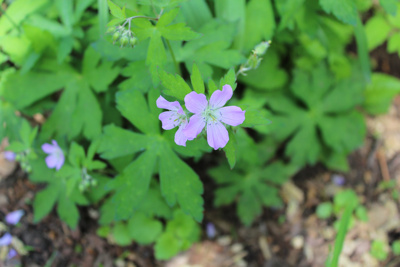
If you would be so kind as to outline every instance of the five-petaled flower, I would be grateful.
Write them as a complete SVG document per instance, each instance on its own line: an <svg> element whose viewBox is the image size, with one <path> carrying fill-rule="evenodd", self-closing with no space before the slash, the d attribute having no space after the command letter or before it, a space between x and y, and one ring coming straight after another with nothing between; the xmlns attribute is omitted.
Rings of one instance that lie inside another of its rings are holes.
<svg viewBox="0 0 400 267"><path fill-rule="evenodd" d="M63 165L65 160L64 154L62 150L59 146L57 142L54 140L52 140L52 144L48 144L46 143L42 145L42 150L46 153L50 155L48 156L47 156L45 160L48 167L49 168L56 168L57 172Z"/></svg>
<svg viewBox="0 0 400 267"><path fill-rule="evenodd" d="M159 116L160 121L161 119L162 125L163 130L169 130L179 126L179 127L175 135L175 143L182 146L186 146L186 142L188 139L183 133L183 131L186 127L188 123L187 117L181 106L178 101L170 102L165 99L161 95L156 102L158 108L166 109L170 111L162 112Z"/></svg>
<svg viewBox="0 0 400 267"><path fill-rule="evenodd" d="M233 126L237 126L243 123L245 119L245 111L236 106L231 106L223 107L226 103L233 95L233 91L230 85L224 85L222 90L216 90L211 96L208 102L204 94L199 94L193 91L185 96L185 104L187 109L194 114L190 119L188 125L183 131L183 132L189 140L196 138L198 134L202 132L203 128L206 127L208 144L216 150L225 147L229 140L229 135L227 130L222 123Z"/></svg>

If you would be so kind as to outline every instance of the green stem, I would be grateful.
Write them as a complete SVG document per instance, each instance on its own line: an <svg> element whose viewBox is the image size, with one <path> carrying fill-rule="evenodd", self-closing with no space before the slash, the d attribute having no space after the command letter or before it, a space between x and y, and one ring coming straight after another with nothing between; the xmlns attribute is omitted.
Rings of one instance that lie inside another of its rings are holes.
<svg viewBox="0 0 400 267"><path fill-rule="evenodd" d="M176 72L180 75L181 75L181 71L177 62L172 48L170 44L169 39L168 41L165 37L164 39L170 52L175 66Z"/></svg>

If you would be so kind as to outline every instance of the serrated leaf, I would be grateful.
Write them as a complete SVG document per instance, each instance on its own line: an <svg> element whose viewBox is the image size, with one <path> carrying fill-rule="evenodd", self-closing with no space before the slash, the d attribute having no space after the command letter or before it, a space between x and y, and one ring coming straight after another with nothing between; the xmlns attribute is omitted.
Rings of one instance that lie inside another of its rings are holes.
<svg viewBox="0 0 400 267"><path fill-rule="evenodd" d="M236 163L236 152L237 154L236 147L236 139L231 129L228 130L229 134L229 140L227 144L223 149L225 152L225 154L231 169L233 169Z"/></svg>
<svg viewBox="0 0 400 267"><path fill-rule="evenodd" d="M68 198L64 192L59 198L57 209L57 212L59 216L63 221L67 223L67 224L70 228L75 229L77 225L79 218L79 212L74 202L69 199Z"/></svg>
<svg viewBox="0 0 400 267"><path fill-rule="evenodd" d="M121 19L125 19L126 17L126 16L123 11L122 9L112 2L112 1L109 0L107 1L111 14L116 17Z"/></svg>
<svg viewBox="0 0 400 267"><path fill-rule="evenodd" d="M388 36L392 29L391 25L388 23L385 17L378 15L376 15L368 20L365 25L365 29L368 45L369 52L385 42Z"/></svg>
<svg viewBox="0 0 400 267"><path fill-rule="evenodd" d="M203 192L203 186L197 175L189 166L176 156L176 155L168 146L164 145L161 149L160 162L160 184L162 193L169 205L172 206L178 202L183 211L193 217L196 221L201 222L203 218L203 200L201 196Z"/></svg>
<svg viewBox="0 0 400 267"><path fill-rule="evenodd" d="M114 238L116 243L121 246L126 246L132 243L129 233L129 230L125 223L120 222L122 223L117 223L112 229L112 234Z"/></svg>
<svg viewBox="0 0 400 267"><path fill-rule="evenodd" d="M334 15L340 20L345 23L352 24L354 27L357 23L357 19L358 15L356 7L354 0L319 0L319 2L325 12L330 13Z"/></svg>
<svg viewBox="0 0 400 267"><path fill-rule="evenodd" d="M34 200L33 204L34 214L34 222L38 222L39 221L48 214L49 214L56 202L58 198L60 189L57 183L53 183L53 184L48 185L45 189L37 193Z"/></svg>
<svg viewBox="0 0 400 267"><path fill-rule="evenodd" d="M118 189L112 197L111 200L114 204L115 220L121 220L129 218L134 210L136 210L142 203L142 201L148 191L152 174L156 161L157 155L151 151L147 151L142 154L132 163L116 178L116 184Z"/></svg>
<svg viewBox="0 0 400 267"><path fill-rule="evenodd" d="M246 111L245 109L245 121L239 126L244 127L253 127L259 125L267 125L271 123L271 121L262 115L262 113L258 110L251 109L247 109Z"/></svg>
<svg viewBox="0 0 400 267"><path fill-rule="evenodd" d="M190 77L191 77L191 81L194 91L200 94L204 94L205 92L205 88L203 80L200 72L196 64L193 64L192 73Z"/></svg>
<svg viewBox="0 0 400 267"><path fill-rule="evenodd" d="M128 119L131 123L141 131L148 134L153 133L159 133L159 122L157 116L153 114L151 114L148 106L147 102L142 93L136 90L130 90L128 91L118 92L116 96L117 107L124 117ZM154 105L156 104L152 103Z"/></svg>
<svg viewBox="0 0 400 267"><path fill-rule="evenodd" d="M236 81L236 77L235 70L232 68L231 67L227 73L226 73L224 77L221 78L220 83L220 88L227 84L231 86L233 91L236 89L237 85Z"/></svg>
<svg viewBox="0 0 400 267"><path fill-rule="evenodd" d="M387 75L382 73L374 73L372 76L372 80L370 84L368 84L366 90L364 91L365 99L363 106L365 110L369 113L374 115L383 113L387 112L392 101L395 95L400 94L400 80L392 76Z"/></svg>
<svg viewBox="0 0 400 267"><path fill-rule="evenodd" d="M147 147L148 143L148 139L146 136L130 131L117 127L113 125L108 126L104 127L104 133L101 137L101 141L99 146L98 151L101 155L101 157L107 159L111 159L120 157L136 153L143 150Z"/></svg>
<svg viewBox="0 0 400 267"><path fill-rule="evenodd" d="M179 75L175 75L166 73L167 72L162 71L160 74L161 83L165 89L163 92L168 95L175 97L180 100L184 100L185 96L192 91L183 78Z"/></svg>
<svg viewBox="0 0 400 267"><path fill-rule="evenodd" d="M161 222L155 219L147 217L146 215L138 211L128 222L128 227L130 235L132 239L140 244L145 244L143 245L149 244L156 241L157 237L161 234L163 227Z"/></svg>
<svg viewBox="0 0 400 267"><path fill-rule="evenodd" d="M246 6L245 32L244 37L244 49L249 52L256 45L262 41L266 41L271 39L276 26L274 16L273 8L270 0L251 0Z"/></svg>

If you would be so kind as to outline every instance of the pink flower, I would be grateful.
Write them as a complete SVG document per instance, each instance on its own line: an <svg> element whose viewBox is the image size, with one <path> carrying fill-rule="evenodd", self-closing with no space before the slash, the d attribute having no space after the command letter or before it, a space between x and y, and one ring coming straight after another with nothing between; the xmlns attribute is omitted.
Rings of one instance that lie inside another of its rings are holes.
<svg viewBox="0 0 400 267"><path fill-rule="evenodd" d="M175 142L177 145L186 146L186 141L189 139L182 133L183 129L185 129L188 124L187 116L186 115L178 101L170 102L165 99L160 95L156 102L158 108L166 109L170 111L162 112L159 116L159 118L162 123L162 128L165 130L169 130L179 126L179 127L175 135Z"/></svg>
<svg viewBox="0 0 400 267"><path fill-rule="evenodd" d="M225 147L229 140L229 135L227 130L222 123L233 126L237 126L243 123L245 119L245 111L236 106L231 106L223 107L226 103L233 96L233 91L230 85L224 85L222 91L220 90L215 91L208 102L204 94L199 94L193 91L185 96L185 104L187 109L194 114L190 119L188 125L183 131L188 140L196 138L198 134L202 132L203 128L206 127L208 144L216 150Z"/></svg>
<svg viewBox="0 0 400 267"><path fill-rule="evenodd" d="M57 172L63 165L65 160L64 154L62 150L59 146L57 142L54 140L52 140L52 144L48 144L46 143L42 145L42 150L46 153L50 155L46 157L46 164L50 169L52 168L56 168Z"/></svg>

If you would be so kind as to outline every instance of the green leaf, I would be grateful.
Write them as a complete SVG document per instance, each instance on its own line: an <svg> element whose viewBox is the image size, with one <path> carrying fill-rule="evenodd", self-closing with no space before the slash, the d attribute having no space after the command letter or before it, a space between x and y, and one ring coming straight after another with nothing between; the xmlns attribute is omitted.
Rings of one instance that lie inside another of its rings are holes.
<svg viewBox="0 0 400 267"><path fill-rule="evenodd" d="M33 204L34 214L34 222L38 222L44 217L48 214L49 214L55 204L55 203L58 198L60 189L57 183L56 183L48 185L44 190L43 190L36 194Z"/></svg>
<svg viewBox="0 0 400 267"><path fill-rule="evenodd" d="M172 220L168 221L165 232L158 238L155 247L155 254L156 258L160 260L164 259L168 259L175 255L180 251L188 249L194 242L198 241L200 236L200 232L198 224L189 216L185 214L179 210L174 211L174 216Z"/></svg>
<svg viewBox="0 0 400 267"><path fill-rule="evenodd" d="M356 7L354 0L320 0L319 2L325 12L330 13L334 15L340 20L345 23L351 24L355 26L357 23L357 19L358 15Z"/></svg>
<svg viewBox="0 0 400 267"><path fill-rule="evenodd" d="M400 240L397 240L392 243L392 248L393 254L397 256L400 255Z"/></svg>
<svg viewBox="0 0 400 267"><path fill-rule="evenodd" d="M121 19L125 19L126 17L126 16L122 9L112 2L113 1L107 0L108 4L111 14L116 17Z"/></svg>
<svg viewBox="0 0 400 267"><path fill-rule="evenodd" d="M400 54L400 34L398 33L393 33L389 39L388 38L387 50L389 53L393 53L396 52Z"/></svg>
<svg viewBox="0 0 400 267"><path fill-rule="evenodd" d="M251 0L246 6L245 34L244 35L244 47L245 51L249 51L262 41L270 40L272 37L276 26L274 16L272 5L270 0Z"/></svg>
<svg viewBox="0 0 400 267"><path fill-rule="evenodd" d="M61 68L56 68L57 71L48 73L49 69L45 69L42 71L31 71L23 75L19 71L6 76L3 86L8 89L4 91L4 98L12 103L18 109L20 109L28 106L42 98L62 88L62 87L71 77L70 73Z"/></svg>
<svg viewBox="0 0 400 267"><path fill-rule="evenodd" d="M191 81L194 91L200 94L204 94L205 92L205 88L203 80L201 76L201 74L196 64L193 64L192 73L190 77L191 77Z"/></svg>
<svg viewBox="0 0 400 267"><path fill-rule="evenodd" d="M239 126L244 127L253 127L259 125L267 125L271 123L271 121L264 116L263 115L259 110L250 109L246 109L245 116L245 121Z"/></svg>
<svg viewBox="0 0 400 267"><path fill-rule="evenodd" d="M131 238L140 244L144 244L145 245L154 242L161 233L163 228L162 223L159 221L148 217L143 213L137 212L128 222L128 227Z"/></svg>
<svg viewBox="0 0 400 267"><path fill-rule="evenodd" d="M197 30L212 19L212 15L209 7L205 0L193 0L189 1L186 1L180 4L181 8L181 13L185 18L185 20L189 26L195 30Z"/></svg>
<svg viewBox="0 0 400 267"><path fill-rule="evenodd" d="M383 261L387 259L389 253L388 252L387 246L386 242L379 240L374 240L372 243L370 252L372 256L381 261Z"/></svg>
<svg viewBox="0 0 400 267"><path fill-rule="evenodd" d="M147 102L142 93L136 90L130 90L128 91L118 92L116 95L117 108L125 118L126 118L136 127L141 131L146 134L155 133L159 133L159 122L157 117L155 114L151 114L148 106ZM156 103L150 103L154 105Z"/></svg>
<svg viewBox="0 0 400 267"><path fill-rule="evenodd" d="M358 147L362 145L366 132L366 128L364 118L361 114L356 111L354 111L346 116L326 116L323 120L319 121L319 127L321 131L323 139L327 145L336 151L340 153L345 152L349 152ZM346 131L342 131L337 129L346 129ZM349 132L353 133L350 135L346 134Z"/></svg>
<svg viewBox="0 0 400 267"><path fill-rule="evenodd" d="M227 144L223 149L225 152L225 154L231 169L233 169L236 163L236 139L231 129L228 129L229 135L229 140Z"/></svg>
<svg viewBox="0 0 400 267"><path fill-rule="evenodd" d="M112 197L110 201L114 204L115 220L121 220L129 218L134 210L138 208L142 202L149 188L151 178L156 161L157 155L151 151L147 151L142 154L132 163L117 177L115 182L118 189Z"/></svg>
<svg viewBox="0 0 400 267"><path fill-rule="evenodd" d="M363 104L364 109L369 113L374 115L378 114L382 114L387 112L391 103L393 99L400 91L400 80L392 76L387 75L382 73L374 73L372 76L372 82L369 84L364 92L365 100Z"/></svg>
<svg viewBox="0 0 400 267"><path fill-rule="evenodd" d="M102 158L108 159L112 159L136 153L145 149L148 145L148 139L146 136L130 131L117 127L113 125L108 126L104 127L104 133L101 137L101 141L98 150Z"/></svg>
<svg viewBox="0 0 400 267"><path fill-rule="evenodd" d="M365 25L365 29L368 45L369 52L370 51L374 49L385 42L392 28L391 26L384 17L379 15L376 15L369 19Z"/></svg>
<svg viewBox="0 0 400 267"><path fill-rule="evenodd" d="M321 219L326 219L330 218L333 212L333 207L331 202L324 202L320 204L317 207L316 211L316 215Z"/></svg>
<svg viewBox="0 0 400 267"><path fill-rule="evenodd" d="M158 31L154 31L151 37L146 60L146 64L150 67L150 70L152 74L153 80L154 83L158 83L158 72L157 67L162 68L167 61L167 57L164 45L161 38L161 33Z"/></svg>
<svg viewBox="0 0 400 267"><path fill-rule="evenodd" d="M162 193L169 205L172 206L177 202L178 202L182 210L187 214L191 215L196 221L201 222L203 218L203 200L201 196L203 192L203 186L198 176L189 166L176 156L176 155L168 146L164 145L161 149L160 162L160 184Z"/></svg>
<svg viewBox="0 0 400 267"><path fill-rule="evenodd" d="M357 51L358 53L362 71L364 75L364 78L367 83L369 83L371 79L371 68L370 59L368 51L368 47L367 39L364 26L359 16L357 16L357 24L354 30L357 46Z"/></svg>
<svg viewBox="0 0 400 267"><path fill-rule="evenodd" d="M361 205L357 207L355 211L356 216L362 221L367 222L368 222L368 210L363 206Z"/></svg>
<svg viewBox="0 0 400 267"><path fill-rule="evenodd" d="M147 93L153 85L150 72L149 71L145 64L145 61L137 61L130 63L127 67L122 70L121 75L128 78L128 79L120 83L119 83L118 87L122 90L130 90L132 89L139 90L143 93Z"/></svg>
<svg viewBox="0 0 400 267"><path fill-rule="evenodd" d="M229 85L231 86L233 91L236 89L237 85L236 81L236 77L235 70L232 68L231 67L224 77L221 78L220 83L220 88L221 88L225 85Z"/></svg>
<svg viewBox="0 0 400 267"><path fill-rule="evenodd" d="M162 92L168 95L172 96L178 99L179 100L183 100L186 95L192 91L183 78L179 75L175 75L166 73L167 72L161 71L160 76L161 82L165 90Z"/></svg>
<svg viewBox="0 0 400 267"><path fill-rule="evenodd" d="M226 0L215 1L215 9L216 17L227 21L236 23L237 27L237 34L234 43L234 47L240 50L243 48L244 40L245 25L246 9L246 0L238 0L234 1Z"/></svg>
<svg viewBox="0 0 400 267"><path fill-rule="evenodd" d="M396 16L397 6L395 5L399 2L396 0L379 0L379 1L381 5L385 10L387 13L393 16Z"/></svg>
<svg viewBox="0 0 400 267"><path fill-rule="evenodd" d="M114 238L116 243L121 246L126 246L131 244L132 242L129 234L129 230L127 226L123 223L121 222L116 224L115 224L113 228L112 229L112 234Z"/></svg>
<svg viewBox="0 0 400 267"><path fill-rule="evenodd" d="M62 220L67 223L67 224L70 228L75 229L77 225L79 218L79 212L74 202L69 199L68 198L65 194L65 193L60 196L58 204L57 211L58 214L61 219Z"/></svg>

